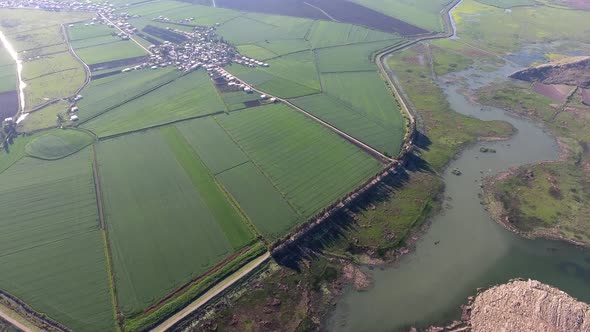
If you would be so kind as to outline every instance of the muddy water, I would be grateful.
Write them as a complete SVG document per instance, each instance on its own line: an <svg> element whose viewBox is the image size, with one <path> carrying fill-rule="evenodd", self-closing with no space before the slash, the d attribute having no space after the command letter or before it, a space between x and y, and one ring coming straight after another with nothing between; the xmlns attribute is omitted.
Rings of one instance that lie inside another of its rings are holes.
<svg viewBox="0 0 590 332"><path fill-rule="evenodd" d="M503 120L512 123L519 132L508 141L489 143L483 145L497 149L495 154L480 153L480 144L467 149L450 165L444 176L447 197L444 210L434 218L431 227L418 243L415 252L403 257L397 266L380 270L368 271L374 279L374 287L366 292L349 291L337 305L329 322L330 331L390 331L403 330L412 325L422 327L459 318L459 306L466 302L467 297L474 294L477 288L505 282L516 277L533 278L557 287L584 301L590 301L590 252L556 241L524 239L506 230L492 220L482 206L478 197L482 176L488 176L513 166L558 158L558 148L555 140L536 125L526 120L513 117L499 109L479 106L472 103L459 93L457 86L449 84L443 87L454 110L464 114L487 120ZM493 74L484 79L470 70L459 74L467 84L475 86L488 83ZM452 175L449 171L456 167L464 173L460 176ZM500 72L509 71L513 68L500 68Z"/></svg>

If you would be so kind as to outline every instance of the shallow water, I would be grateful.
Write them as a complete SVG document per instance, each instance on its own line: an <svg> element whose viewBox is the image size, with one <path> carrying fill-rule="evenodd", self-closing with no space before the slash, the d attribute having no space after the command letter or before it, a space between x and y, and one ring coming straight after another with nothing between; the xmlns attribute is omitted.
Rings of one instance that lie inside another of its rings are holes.
<svg viewBox="0 0 590 332"><path fill-rule="evenodd" d="M444 175L447 201L444 210L434 218L431 227L416 244L416 250L402 258L397 266L380 270L368 271L374 280L374 287L364 292L349 291L337 304L328 324L330 331L383 331L402 330L412 325L422 327L459 318L459 306L467 302L467 297L476 293L477 288L505 282L516 277L536 279L555 286L584 301L590 301L590 252L564 243L546 240L528 240L511 233L493 221L480 203L479 196L482 176L488 176L513 166L545 160L555 160L560 156L555 139L528 120L513 117L500 109L473 104L457 91L458 86L447 84L443 88L453 109L461 113L485 120L503 120L512 123L519 131L510 140L476 145L467 149L451 163ZM471 85L477 80L482 84L493 79L473 76L469 70L459 74ZM482 153L478 150L482 145L495 148L498 153ZM456 167L464 173L460 176L451 175L450 171Z"/></svg>

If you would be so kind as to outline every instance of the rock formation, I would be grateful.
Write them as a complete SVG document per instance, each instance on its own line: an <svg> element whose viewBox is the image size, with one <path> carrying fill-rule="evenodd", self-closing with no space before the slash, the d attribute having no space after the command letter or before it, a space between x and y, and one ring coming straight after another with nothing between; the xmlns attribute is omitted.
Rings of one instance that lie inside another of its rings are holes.
<svg viewBox="0 0 590 332"><path fill-rule="evenodd" d="M590 88L590 56L585 56L581 57L570 57L559 61L525 69L514 73L509 77L530 82L537 82L547 84L560 84L573 86L577 86L583 88Z"/></svg>
<svg viewBox="0 0 590 332"><path fill-rule="evenodd" d="M514 280L507 283L493 287L479 293L466 308L470 312L468 322L473 332L503 331L508 332L514 331L523 332L561 331L565 332L590 331L590 305L579 301L570 296L566 293L557 289L533 280Z"/></svg>

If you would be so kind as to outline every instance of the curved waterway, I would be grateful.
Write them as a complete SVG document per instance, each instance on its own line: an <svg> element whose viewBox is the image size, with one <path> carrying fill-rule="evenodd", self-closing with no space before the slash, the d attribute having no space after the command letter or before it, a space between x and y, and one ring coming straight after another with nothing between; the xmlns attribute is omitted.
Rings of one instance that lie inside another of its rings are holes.
<svg viewBox="0 0 590 332"><path fill-rule="evenodd" d="M410 326L425 327L431 324L441 324L460 317L460 305L466 303L467 297L476 293L477 288L505 282L512 278L532 278L557 287L584 301L590 301L590 252L561 242L540 239L534 240L525 239L508 231L492 220L480 203L479 196L482 176L488 176L513 166L557 159L559 152L556 141L541 128L527 120L513 117L499 109L480 106L472 103L459 93L457 86L449 85L443 87L453 110L485 120L503 120L511 123L519 131L510 140L481 144L496 149L497 153L480 153L479 144L465 150L456 160L452 161L444 174L446 203L443 211L433 218L431 227L417 243L415 251L403 257L396 266L367 272L373 277L374 285L370 290L362 292L349 291L338 302L328 323L329 329L335 331L389 331L406 330ZM484 84L489 80L464 71L462 77L470 77L469 86ZM460 176L453 175L450 171L456 167L464 173Z"/></svg>
<svg viewBox="0 0 590 332"><path fill-rule="evenodd" d="M13 60L15 61L17 69L18 89L19 100L20 110L25 110L25 99L24 90L26 85L22 78L22 74L23 66L22 61L18 57L18 53L3 33L4 32L0 31L0 40L6 49Z"/></svg>

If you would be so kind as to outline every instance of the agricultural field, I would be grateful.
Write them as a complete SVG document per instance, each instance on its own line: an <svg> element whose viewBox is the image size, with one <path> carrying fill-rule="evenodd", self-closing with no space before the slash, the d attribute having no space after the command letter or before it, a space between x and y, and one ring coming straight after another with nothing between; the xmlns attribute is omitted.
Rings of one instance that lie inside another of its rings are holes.
<svg viewBox="0 0 590 332"><path fill-rule="evenodd" d="M233 197L261 234L271 241L285 235L296 223L303 221L300 217L281 195L269 180L250 160L247 154L242 151L239 145L235 143L219 124L216 118L205 118L183 122L175 125L181 132L211 172L215 175L217 179Z"/></svg>
<svg viewBox="0 0 590 332"><path fill-rule="evenodd" d="M308 39L310 42L313 48L319 48L342 45L347 45L362 42L379 41L400 38L398 34L392 33L388 33L376 30L372 30L361 26L327 21L315 21L310 31Z"/></svg>
<svg viewBox="0 0 590 332"><path fill-rule="evenodd" d="M56 161L46 161L30 158L22 159L0 175L0 207L4 216L0 221L0 265L0 281L3 290L21 299L37 311L45 313L73 330L79 331L114 330L114 312L112 306L106 261L98 219L92 174L90 150L86 149L78 154Z"/></svg>
<svg viewBox="0 0 590 332"><path fill-rule="evenodd" d="M442 9L453 1L451 0L353 0L354 2L396 18L415 25L421 28L431 31L443 31L444 28L440 13Z"/></svg>
<svg viewBox="0 0 590 332"><path fill-rule="evenodd" d="M58 121L58 114L64 114L68 108L69 103L63 101L59 101L34 112L29 113L26 119L26 121L22 121L18 126L18 130L21 132L28 133L34 131L51 128L55 128L59 126Z"/></svg>
<svg viewBox="0 0 590 332"><path fill-rule="evenodd" d="M130 58L134 58L146 55L146 51L140 47L135 42L128 40L120 40L115 42L82 48L76 48L75 51L80 58L88 65L92 65Z"/></svg>
<svg viewBox="0 0 590 332"><path fill-rule="evenodd" d="M45 132L36 136L26 145L25 150L29 156L41 159L50 160L60 159L73 154L93 143L94 139L89 133L81 130L71 129L56 129L54 130Z"/></svg>
<svg viewBox="0 0 590 332"><path fill-rule="evenodd" d="M20 57L24 59L24 79L27 86L25 96L27 110L51 100L71 96L84 83L85 73L82 66L67 50L65 39L60 24L88 19L91 14L81 13L54 13L24 9L13 10L7 9L0 9L0 19L4 23L2 29L4 33L18 52Z"/></svg>
<svg viewBox="0 0 590 332"><path fill-rule="evenodd" d="M380 170L381 164L364 152L344 140L328 129L317 124L302 114L292 111L288 106L279 104L254 108L224 116L219 116L218 120L220 124L251 159L304 218L310 217L329 204L353 189L357 185ZM321 146L313 142L322 142ZM341 181L344 177L348 181Z"/></svg>
<svg viewBox="0 0 590 332"><path fill-rule="evenodd" d="M253 239L252 235L239 211L230 202L183 137L174 126L159 130L153 130L147 133L129 135L101 142L97 148L106 222L109 230L119 306L125 315L134 315L214 266ZM153 243L166 243L155 247ZM129 204L137 207L129 210Z"/></svg>
<svg viewBox="0 0 590 332"><path fill-rule="evenodd" d="M80 110L78 114L80 122L84 122L144 95L151 91L169 83L181 76L181 73L170 67L156 70L143 70L105 77L91 81L82 91L83 99L76 103Z"/></svg>
<svg viewBox="0 0 590 332"><path fill-rule="evenodd" d="M324 48L318 49L315 51L317 58L317 65L320 72L332 72L377 71L373 58L376 52L385 48L390 47L404 41L404 39L394 39L374 42Z"/></svg>
<svg viewBox="0 0 590 332"><path fill-rule="evenodd" d="M220 98L207 74L203 71L196 71L183 76L159 88L110 110L102 115L83 124L84 128L89 129L100 137L127 132L183 119L217 113L226 111L225 106Z"/></svg>

